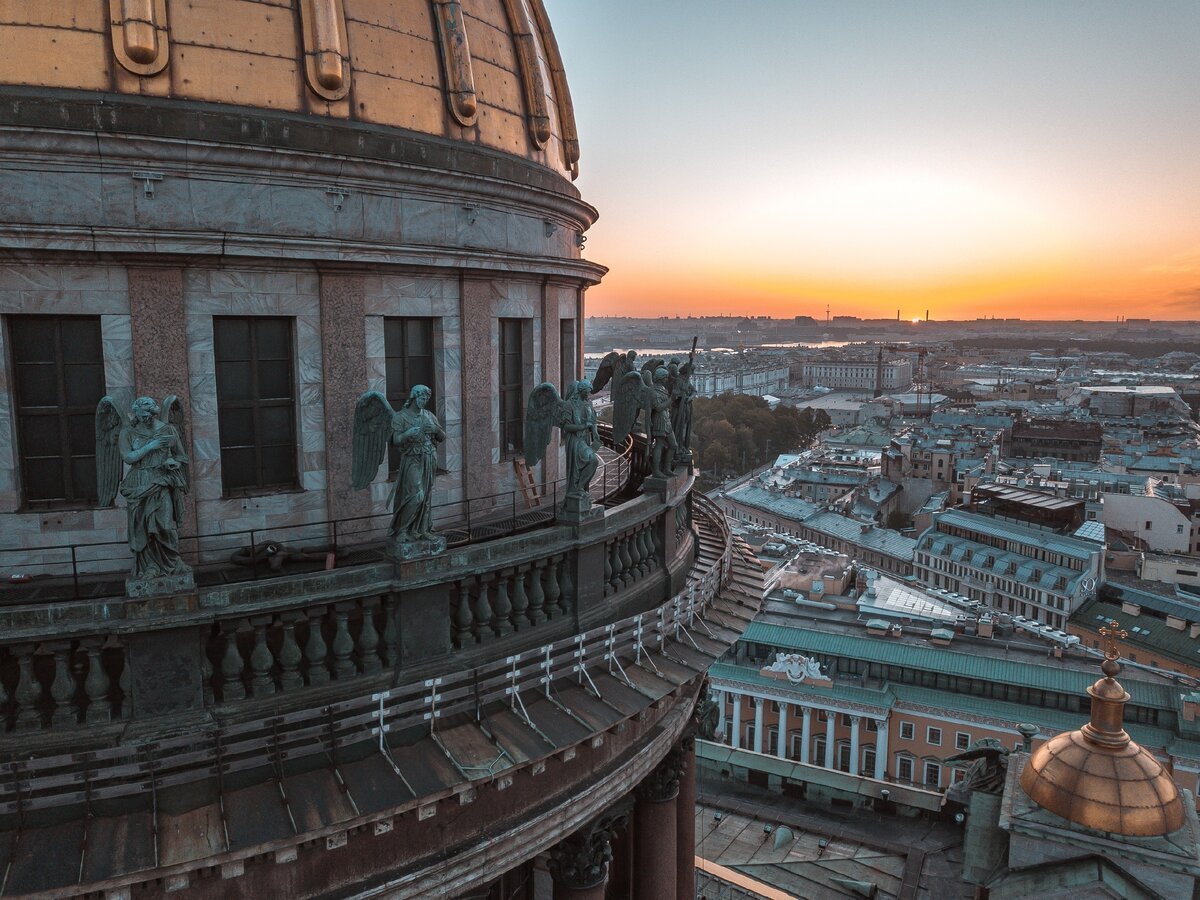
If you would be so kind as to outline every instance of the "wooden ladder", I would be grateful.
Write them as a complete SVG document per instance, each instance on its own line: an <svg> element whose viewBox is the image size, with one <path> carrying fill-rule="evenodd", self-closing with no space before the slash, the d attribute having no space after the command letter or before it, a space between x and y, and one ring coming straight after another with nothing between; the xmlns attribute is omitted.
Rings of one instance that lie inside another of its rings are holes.
<svg viewBox="0 0 1200 900"><path fill-rule="evenodd" d="M527 508L532 508L540 506L541 498L539 494L533 471L529 468L523 457L515 457L513 461L513 467L521 490L524 497Z"/></svg>

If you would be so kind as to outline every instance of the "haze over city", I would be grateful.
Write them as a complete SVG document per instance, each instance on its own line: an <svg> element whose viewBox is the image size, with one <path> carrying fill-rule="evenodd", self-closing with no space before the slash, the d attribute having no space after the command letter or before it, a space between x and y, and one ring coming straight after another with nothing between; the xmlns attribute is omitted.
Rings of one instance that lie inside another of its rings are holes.
<svg viewBox="0 0 1200 900"><path fill-rule="evenodd" d="M623 0L597 4L547 0L563 55L572 60L571 83L584 153L577 185L586 197L605 197L602 216L588 236L587 256L611 267L610 275L588 294L590 315L749 314L824 316L827 303L835 315L961 318L1012 316L1043 319L1193 318L1200 309L1200 177L1198 168L1200 7L1190 3L797 3L776 0L747 7L709 0L644 4Z"/></svg>

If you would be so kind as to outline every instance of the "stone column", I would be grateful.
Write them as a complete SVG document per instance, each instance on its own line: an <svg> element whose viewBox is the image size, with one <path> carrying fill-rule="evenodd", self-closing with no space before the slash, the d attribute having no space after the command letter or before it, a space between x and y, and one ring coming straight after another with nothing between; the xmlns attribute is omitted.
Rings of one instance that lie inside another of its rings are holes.
<svg viewBox="0 0 1200 900"><path fill-rule="evenodd" d="M861 717L857 716L851 716L851 736L850 753L849 774L854 775L858 775L860 766L858 757L859 751L860 727Z"/></svg>
<svg viewBox="0 0 1200 900"><path fill-rule="evenodd" d="M835 739L836 713L827 710L825 750L823 763L826 768L834 769L835 755Z"/></svg>
<svg viewBox="0 0 1200 900"><path fill-rule="evenodd" d="M878 722L878 729L876 741L875 772L874 777L879 780L884 780L887 776L888 733L889 719L885 717Z"/></svg>
<svg viewBox="0 0 1200 900"><path fill-rule="evenodd" d="M334 520L370 514L370 491L352 489L352 454L351 450L355 405L359 396L367 389L366 337L364 324L365 296L363 276L323 273L320 279L320 308L324 417L325 429L323 451L327 483L327 506L329 518Z"/></svg>
<svg viewBox="0 0 1200 900"><path fill-rule="evenodd" d="M759 753L763 753L764 737L763 739L764 719L764 711L767 701L761 697L757 697L755 708L755 729L753 747L754 752Z"/></svg>
<svg viewBox="0 0 1200 900"><path fill-rule="evenodd" d="M635 825L634 900L667 900L677 896L677 828L679 781L682 753L678 744L658 766L637 788L634 818Z"/></svg>
<svg viewBox="0 0 1200 900"><path fill-rule="evenodd" d="M690 729L680 741L681 759L679 779L679 791L676 807L676 900L695 900L695 866L696 844L695 829L696 807L696 774L695 739Z"/></svg>
<svg viewBox="0 0 1200 900"><path fill-rule="evenodd" d="M713 695L717 705L718 711L717 731L723 740L725 730L726 716L725 712L726 692L722 690L714 691Z"/></svg>
<svg viewBox="0 0 1200 900"><path fill-rule="evenodd" d="M777 743L776 754L780 759L787 759L787 733L788 703L779 703Z"/></svg>
<svg viewBox="0 0 1200 900"><path fill-rule="evenodd" d="M191 404L187 325L182 268L131 267L126 268L132 343L132 380L135 395L152 397L160 401L168 395L178 395L186 415L186 440L193 442L198 438L191 426L194 414ZM180 531L185 534L195 534L197 530L195 493L184 494L184 511ZM185 448L195 465L198 461L193 445ZM216 435L201 435L212 439L216 444Z"/></svg>
<svg viewBox="0 0 1200 900"><path fill-rule="evenodd" d="M809 763L810 759L811 737L811 719L812 709L808 707L802 707L802 741L800 761L803 763Z"/></svg>
<svg viewBox="0 0 1200 900"><path fill-rule="evenodd" d="M633 884L634 850L634 828L631 816L627 818L623 827L618 829L610 843L612 850L612 860L609 867L609 875L606 890L607 900L625 900L632 896Z"/></svg>
<svg viewBox="0 0 1200 900"><path fill-rule="evenodd" d="M612 841L615 832L628 824L627 810L614 810L603 814L556 845L550 852L549 869L553 879L555 900L604 900L609 866L612 859Z"/></svg>
<svg viewBox="0 0 1200 900"><path fill-rule="evenodd" d="M733 704L732 735L730 745L733 749L739 749L741 742L741 694L737 692L732 692Z"/></svg>

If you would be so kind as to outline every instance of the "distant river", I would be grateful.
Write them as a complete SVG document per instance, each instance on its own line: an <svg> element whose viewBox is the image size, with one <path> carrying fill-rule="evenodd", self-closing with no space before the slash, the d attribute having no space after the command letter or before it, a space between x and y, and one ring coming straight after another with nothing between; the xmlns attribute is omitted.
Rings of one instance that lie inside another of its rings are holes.
<svg viewBox="0 0 1200 900"><path fill-rule="evenodd" d="M763 349L787 349L803 347L816 348L835 348L847 346L851 342L841 341L795 342L766 343L746 346L746 350ZM641 357L651 358L656 357L685 356L690 352L690 346L678 348L653 348L633 347ZM738 352L735 348L725 347L700 347L697 352L734 354ZM603 358L610 350L595 352L585 352L585 359L597 360ZM631 348L618 347L613 349L624 351Z"/></svg>

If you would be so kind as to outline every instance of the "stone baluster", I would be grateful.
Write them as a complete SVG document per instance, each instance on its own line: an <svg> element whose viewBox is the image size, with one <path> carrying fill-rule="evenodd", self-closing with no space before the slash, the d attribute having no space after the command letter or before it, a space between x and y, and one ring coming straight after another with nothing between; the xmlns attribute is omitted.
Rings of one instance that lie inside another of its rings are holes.
<svg viewBox="0 0 1200 900"><path fill-rule="evenodd" d="M548 617L545 607L545 596L540 569L543 564L539 561L530 564L528 571L529 581L529 588L530 620L535 626L545 623Z"/></svg>
<svg viewBox="0 0 1200 900"><path fill-rule="evenodd" d="M87 701L84 720L88 725L106 724L112 720L112 709L109 694L111 683L109 676L104 670L102 654L104 639L99 637L86 638L82 643L87 659L87 671L83 686Z"/></svg>
<svg viewBox="0 0 1200 900"><path fill-rule="evenodd" d="M643 543L644 550L643 557L645 568L645 574L650 574L660 568L660 564L656 552L654 544L653 535L654 528L648 525L640 534L640 538Z"/></svg>
<svg viewBox="0 0 1200 900"><path fill-rule="evenodd" d="M255 697L269 696L275 694L276 688L272 675L275 660L267 641L267 629L272 623L272 616L254 617L251 622L254 632L254 645L250 655L251 681L251 695Z"/></svg>
<svg viewBox="0 0 1200 900"><path fill-rule="evenodd" d="M326 664L328 649L322 631L323 621L327 611L324 607L308 610L309 626L308 635L304 650L304 654L307 664L307 681L310 686L323 685L328 683L330 679L330 674Z"/></svg>
<svg viewBox="0 0 1200 900"><path fill-rule="evenodd" d="M473 633L473 625L474 619L471 607L470 586L469 579L464 579L458 583L458 605L453 617L454 627L454 643L460 648L468 646L474 642Z"/></svg>
<svg viewBox="0 0 1200 900"><path fill-rule="evenodd" d="M604 555L604 593L606 596L613 591L613 569L611 557L611 545L606 545Z"/></svg>
<svg viewBox="0 0 1200 900"><path fill-rule="evenodd" d="M525 586L525 571L520 566L513 570L513 587L512 602L514 627L519 630L530 621L530 612L529 601Z"/></svg>
<svg viewBox="0 0 1200 900"><path fill-rule="evenodd" d="M375 623L375 614L380 605L380 599L376 597L367 597L362 604L362 626L359 633L358 644L359 661L363 674L369 675L376 674L382 671L383 663L379 655L380 638Z"/></svg>
<svg viewBox="0 0 1200 900"><path fill-rule="evenodd" d="M493 624L494 619L489 597L491 574L485 573L478 576L478 586L474 606L474 614L476 626L476 639L481 644L488 642L494 637Z"/></svg>
<svg viewBox="0 0 1200 900"><path fill-rule="evenodd" d="M502 637L513 632L512 617L513 608L509 596L509 586L512 570L503 570L496 575L496 591L493 606L495 618L494 623L496 633Z"/></svg>
<svg viewBox="0 0 1200 900"><path fill-rule="evenodd" d="M282 628L282 636L278 659L280 667L280 686L282 691L294 690L303 686L303 678L299 670L303 654L296 640L295 631L296 623L303 620L303 613L284 613L281 620Z"/></svg>
<svg viewBox="0 0 1200 900"><path fill-rule="evenodd" d="M33 659L35 644L23 644L12 648L18 658L19 679L14 692L14 698L16 702L16 729L21 730L32 730L41 726L41 716L37 707L42 698L43 688L33 672Z"/></svg>
<svg viewBox="0 0 1200 900"><path fill-rule="evenodd" d="M622 583L620 578L621 568L621 564L619 554L619 538L614 538L608 545L608 555L610 559L610 564L609 569L610 575L606 583L607 587L606 593L614 593L620 589Z"/></svg>
<svg viewBox="0 0 1200 900"><path fill-rule="evenodd" d="M562 592L560 600L560 606L564 614L569 614L573 608L576 598L575 586L571 575L572 561L568 555L564 555L558 560L560 585Z"/></svg>
<svg viewBox="0 0 1200 900"><path fill-rule="evenodd" d="M356 667L353 659L354 647L354 641L349 632L348 621L350 609L355 605L351 602L337 604L334 609L335 625L335 631L331 646L334 659L334 677L340 680L351 677L356 674Z"/></svg>
<svg viewBox="0 0 1200 900"><path fill-rule="evenodd" d="M77 698L78 686L71 672L71 647L68 641L51 643L47 648L52 653L54 661L54 677L50 686L50 695L54 702L51 724L51 728L64 728L76 725L80 719Z"/></svg>
<svg viewBox="0 0 1200 900"><path fill-rule="evenodd" d="M640 578L643 571L642 548L640 540L640 531L635 531L629 535L628 540L629 556L630 562L628 571L630 583L635 582Z"/></svg>
<svg viewBox="0 0 1200 900"><path fill-rule="evenodd" d="M399 599L394 594L390 594L384 598L385 616L385 623L382 638L384 648L386 667L395 668L399 661L399 640L398 607Z"/></svg>
<svg viewBox="0 0 1200 900"><path fill-rule="evenodd" d="M627 586L632 582L633 578L631 569L632 561L629 550L630 538L630 534L625 534L618 539L619 581L620 588Z"/></svg>
<svg viewBox="0 0 1200 900"><path fill-rule="evenodd" d="M118 687L120 691L121 717L125 719L131 718L133 702L131 678L131 669L127 647L123 645L118 645L121 658L121 670L118 680Z"/></svg>
<svg viewBox="0 0 1200 900"><path fill-rule="evenodd" d="M559 611L559 600L561 596L561 588L558 581L557 566L554 557L543 561L542 571L544 584L545 608L547 618L553 618Z"/></svg>
<svg viewBox="0 0 1200 900"><path fill-rule="evenodd" d="M202 687L203 701L206 707L212 706L215 702L214 691L214 671L211 660L208 654L208 648L211 643L211 634L209 640L202 643L201 662Z"/></svg>
<svg viewBox="0 0 1200 900"><path fill-rule="evenodd" d="M221 662L222 684L222 698L225 702L244 699L246 695L245 687L242 680L242 675L244 668L244 662L237 643L237 627L232 623L223 623L225 643L225 649Z"/></svg>

